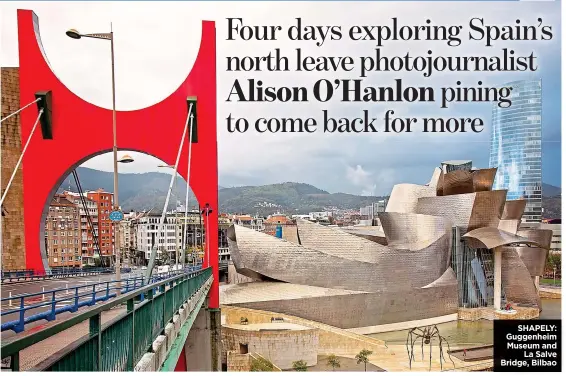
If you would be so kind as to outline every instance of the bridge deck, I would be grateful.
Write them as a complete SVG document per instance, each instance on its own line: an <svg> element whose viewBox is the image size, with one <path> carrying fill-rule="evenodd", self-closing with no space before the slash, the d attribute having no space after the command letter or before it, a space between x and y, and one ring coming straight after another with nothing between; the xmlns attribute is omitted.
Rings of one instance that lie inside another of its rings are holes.
<svg viewBox="0 0 566 376"><path fill-rule="evenodd" d="M20 370L25 371L29 370L58 351L89 333L89 321L87 320L81 323L37 343L25 349L20 352ZM103 325L115 318L120 314L125 312L126 308L119 307L102 312L101 320ZM47 324L36 326L33 330L41 330ZM58 319L51 323L56 323L65 319Z"/></svg>

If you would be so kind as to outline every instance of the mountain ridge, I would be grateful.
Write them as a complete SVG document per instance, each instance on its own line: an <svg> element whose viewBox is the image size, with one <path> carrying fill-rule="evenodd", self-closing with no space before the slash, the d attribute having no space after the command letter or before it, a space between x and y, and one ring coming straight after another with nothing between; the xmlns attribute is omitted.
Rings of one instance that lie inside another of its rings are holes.
<svg viewBox="0 0 566 376"><path fill-rule="evenodd" d="M323 211L327 209L352 209L357 210L361 207L366 206L385 197L381 196L363 196L339 192L331 193L306 183L286 182L266 185L231 187L219 186L219 204L221 212L267 215L277 212L288 214L304 214L315 211ZM170 174L158 172L149 172L145 173L135 173L119 174L119 191L120 205L124 211L137 210L146 210L163 207L171 178ZM83 190L94 190L101 188L109 192L113 191L113 173L101 171L80 166L77 171ZM174 209L177 203L183 205L185 201L186 183L179 175L175 180L168 210ZM543 183L543 195L550 197L560 196L562 188ZM560 212L559 202L556 198L552 200L544 199L551 207L545 208L546 213L555 215ZM68 189L77 191L72 174L64 180L58 192ZM198 208L198 204L193 194L189 190L189 208Z"/></svg>

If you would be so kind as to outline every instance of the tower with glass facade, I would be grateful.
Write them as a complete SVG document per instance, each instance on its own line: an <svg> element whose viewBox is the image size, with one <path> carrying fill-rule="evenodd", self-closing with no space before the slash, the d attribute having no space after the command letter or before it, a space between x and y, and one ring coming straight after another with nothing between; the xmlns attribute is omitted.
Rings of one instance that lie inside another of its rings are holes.
<svg viewBox="0 0 566 376"><path fill-rule="evenodd" d="M510 200L523 198L527 200L527 205L522 219L527 222L541 222L542 214L542 157L541 153L542 125L542 89L541 80L533 80L531 81L516 81L508 83L502 86L512 87L511 97L512 105L504 109L494 104L492 112L492 129L490 155L490 167L498 167L497 174L494 183L494 189L508 189L507 199Z"/></svg>

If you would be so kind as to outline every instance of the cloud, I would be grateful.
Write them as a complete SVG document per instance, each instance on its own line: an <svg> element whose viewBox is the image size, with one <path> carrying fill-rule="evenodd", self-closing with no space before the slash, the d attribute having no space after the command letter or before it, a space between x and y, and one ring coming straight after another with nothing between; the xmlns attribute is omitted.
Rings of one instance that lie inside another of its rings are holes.
<svg viewBox="0 0 566 376"><path fill-rule="evenodd" d="M111 105L109 48L104 42L95 40L71 40L63 34L67 28L77 28L83 32L107 31L112 21L116 37L117 108L121 110L143 108L159 101L175 90L191 69L199 49L201 19L217 21L218 119L219 173L222 186L261 184L289 181L306 182L329 191L389 193L392 184L403 182L427 183L434 167L444 159L473 159L476 167L488 166L491 107L490 103L452 105L449 109L440 109L438 104L310 102L306 103L249 103L227 102L226 98L235 79L255 78L264 81L264 86L309 86L321 78L355 78L358 73L308 72L226 72L226 56L260 56L278 48L289 57L292 68L295 48L301 48L304 56L351 56L355 59L375 52L375 42L326 41L321 48L311 41L290 41L282 34L278 41L227 41L227 17L243 17L245 25L293 25L297 16L309 25L342 25L344 31L353 24L366 25L390 24L393 16L405 25L419 25L429 18L434 24L465 25L472 16L482 16L488 24L513 24L518 17L525 24L533 24L539 16L553 27L554 39L545 42L519 41L496 42L494 47L485 49L481 43L468 41L458 48L450 47L444 42L417 42L388 41L382 50L389 55L424 54L431 48L435 55L449 56L482 54L495 55L504 47L514 49L517 54L537 53L540 70L534 73L436 73L425 79L420 72L375 72L368 76L366 85L389 86L396 77L413 86L428 85L438 88L453 84L460 79L465 85L475 85L480 78L486 85L496 85L516 79L543 78L543 145L554 145L560 138L560 2L483 2L481 8L472 2L412 2L408 13L406 2L327 2L322 13L319 2L225 2L165 2L160 4L145 2L71 3L28 3L6 2L1 4L0 60L3 66L16 66L18 62L16 8L34 9L39 16L42 38L49 61L59 78L80 97L108 109ZM228 133L224 120L229 115L249 118L318 117L324 108L334 117L358 117L365 108L382 123L385 110L393 109L398 117L480 117L486 121L483 133L433 134L414 133L326 134L319 131L313 134L260 134L250 131L244 134ZM119 167L125 172L157 171L157 160L135 153L135 163ZM88 161L85 166L110 171L112 167L112 155L104 155ZM345 177L349 171L346 167L367 173L368 182L360 185ZM551 162L543 167L545 176L560 177L560 165L557 159L548 158Z"/></svg>

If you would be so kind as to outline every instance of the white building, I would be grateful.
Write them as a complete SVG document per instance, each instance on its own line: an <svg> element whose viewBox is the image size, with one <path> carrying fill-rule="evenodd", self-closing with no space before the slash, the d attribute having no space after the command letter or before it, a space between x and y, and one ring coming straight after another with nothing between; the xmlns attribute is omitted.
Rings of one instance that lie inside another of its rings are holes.
<svg viewBox="0 0 566 376"><path fill-rule="evenodd" d="M157 259L164 259L163 252L169 252L169 260L175 260L175 250L182 251L182 240L181 221L176 217L172 215L166 215L166 224L160 225L161 214L148 214L136 220L136 249L145 253L146 260L150 259L153 246L156 245L157 249Z"/></svg>
<svg viewBox="0 0 566 376"><path fill-rule="evenodd" d="M309 218L310 216L311 220L320 221L328 221L333 215L334 214L330 211L323 211L321 212L310 212L309 214Z"/></svg>
<svg viewBox="0 0 566 376"><path fill-rule="evenodd" d="M231 219L233 224L238 225L245 227L250 228L257 231L262 231L265 229L263 223L263 218L259 217L252 217L249 215L233 215Z"/></svg>
<svg viewBox="0 0 566 376"><path fill-rule="evenodd" d="M296 219L311 220L312 219L310 215L292 215L291 217L292 219Z"/></svg>

